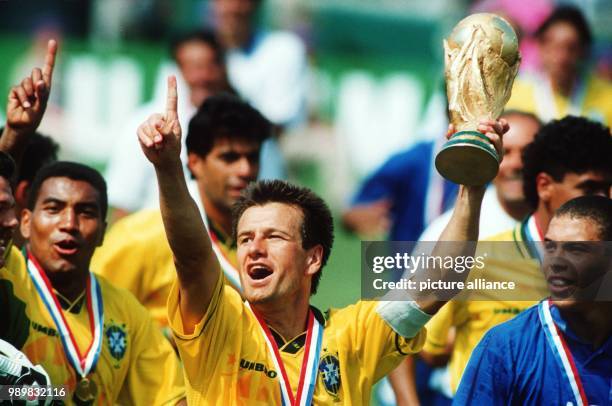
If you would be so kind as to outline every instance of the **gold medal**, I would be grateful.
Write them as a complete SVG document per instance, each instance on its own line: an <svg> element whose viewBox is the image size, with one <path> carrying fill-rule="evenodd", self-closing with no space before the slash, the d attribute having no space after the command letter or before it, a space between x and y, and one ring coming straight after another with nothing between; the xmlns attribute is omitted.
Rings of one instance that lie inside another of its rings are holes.
<svg viewBox="0 0 612 406"><path fill-rule="evenodd" d="M82 378L77 384L74 396L75 403L82 405L85 404L92 404L96 397L97 389L95 383L91 380L87 378Z"/></svg>

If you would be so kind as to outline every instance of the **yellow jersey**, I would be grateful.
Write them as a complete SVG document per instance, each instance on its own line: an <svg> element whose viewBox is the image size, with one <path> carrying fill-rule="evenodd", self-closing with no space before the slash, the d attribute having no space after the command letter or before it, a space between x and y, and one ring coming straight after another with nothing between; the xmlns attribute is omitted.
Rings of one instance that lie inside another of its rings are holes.
<svg viewBox="0 0 612 406"><path fill-rule="evenodd" d="M273 361L258 322L242 300L239 294L220 277L217 282L211 302L203 318L196 326L192 334L186 334L183 328L179 305L179 295L177 285L173 287L168 304L169 318L185 371L188 405L266 405L281 404L281 392ZM360 302L342 309L328 311L325 317L315 309L315 315L324 327L318 368L312 404L330 404L363 405L369 404L371 389L374 383L394 369L405 355L419 351L425 339L425 332L423 328L412 338L408 339L397 335L376 312L377 302ZM273 331L292 390L296 393L304 351L305 332L289 341Z"/></svg>
<svg viewBox="0 0 612 406"><path fill-rule="evenodd" d="M105 237L103 245L97 249L92 259L91 268L93 272L104 277L114 285L130 291L144 307L148 309L156 322L163 328L168 326L166 307L167 299L176 275L172 252L167 241L160 210L156 209L145 209L129 215L121 219L113 225ZM219 231L213 228L211 232L215 233L220 248L226 258L235 266L237 265L236 248L231 239L222 235Z"/></svg>
<svg viewBox="0 0 612 406"><path fill-rule="evenodd" d="M87 376L97 385L96 405L124 404L129 405L153 405L174 404L186 395L179 360L168 342L162 335L147 312L129 292L114 287L101 277L96 276L102 295L104 318L102 333L102 346L99 358L94 370ZM70 406L77 381L76 373L66 357L58 330L26 269L26 263L21 252L13 247L5 268L0 268L0 307L3 313L0 323L0 337L22 351L33 364L40 364L48 374L54 386L67 385L69 394L66 401ZM73 304L70 310L63 310L64 317L74 336L79 350L83 355L92 341L89 316L84 299ZM62 307L67 306L59 300Z"/></svg>
<svg viewBox="0 0 612 406"><path fill-rule="evenodd" d="M545 279L541 272L537 255L525 240L527 220L512 229L482 241L491 242L514 242L506 244L488 244L484 269L470 274L470 279L486 276L487 280L514 280L527 297L535 297L532 301L504 300L503 293L489 297L481 296L479 300L452 300L445 304L430 320L426 325L427 337L423 350L431 354L443 354L447 352L448 334L453 327L456 331L449 366L451 391L455 393L472 352L481 339L489 329L508 320L537 303L536 295L545 296L547 291Z"/></svg>
<svg viewBox="0 0 612 406"><path fill-rule="evenodd" d="M533 113L544 122L554 119L560 119L570 114L583 116L602 123L608 126L612 125L612 86L610 82L592 75L587 78L584 84L584 88L576 89L570 97L562 95L557 92L552 92L547 86L546 79L532 75L525 75L516 79L514 83L511 96L506 106L506 110L514 109Z"/></svg>

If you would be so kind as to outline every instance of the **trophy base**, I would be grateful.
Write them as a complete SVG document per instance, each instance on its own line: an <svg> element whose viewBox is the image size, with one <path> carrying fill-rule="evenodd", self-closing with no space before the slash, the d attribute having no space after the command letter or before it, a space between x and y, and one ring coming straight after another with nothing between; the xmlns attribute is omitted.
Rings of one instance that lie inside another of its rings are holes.
<svg viewBox="0 0 612 406"><path fill-rule="evenodd" d="M435 164L438 171L443 177L455 183L472 186L484 185L492 180L497 174L499 167L499 158L497 153L487 137L478 132L472 131L460 131L452 136L442 149L436 156Z"/></svg>

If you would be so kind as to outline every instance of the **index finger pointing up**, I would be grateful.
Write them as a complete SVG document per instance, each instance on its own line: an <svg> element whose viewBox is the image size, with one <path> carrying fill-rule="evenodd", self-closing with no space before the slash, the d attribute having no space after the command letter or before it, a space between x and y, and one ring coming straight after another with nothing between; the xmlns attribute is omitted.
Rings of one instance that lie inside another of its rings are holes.
<svg viewBox="0 0 612 406"><path fill-rule="evenodd" d="M166 118L168 120L176 119L178 118L177 109L177 85L175 76L172 75L168 77L167 86L168 84L167 95Z"/></svg>
<svg viewBox="0 0 612 406"><path fill-rule="evenodd" d="M51 83L55 61L57 50L57 42L51 38L48 43L44 66L42 71L43 75L43 79L48 88L51 84Z"/></svg>

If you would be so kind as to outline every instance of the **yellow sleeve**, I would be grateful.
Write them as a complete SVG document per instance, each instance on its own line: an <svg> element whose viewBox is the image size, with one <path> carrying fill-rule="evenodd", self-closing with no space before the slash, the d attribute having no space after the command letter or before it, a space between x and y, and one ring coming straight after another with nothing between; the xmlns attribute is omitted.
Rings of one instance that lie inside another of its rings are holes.
<svg viewBox="0 0 612 406"><path fill-rule="evenodd" d="M129 306L135 328L132 339L133 343L132 357L125 381L117 400L117 404L150 405L172 405L185 396L185 390L182 370L177 356L172 347L155 325L152 319L145 309L134 298L130 297L125 303Z"/></svg>
<svg viewBox="0 0 612 406"><path fill-rule="evenodd" d="M453 301L449 301L438 311L426 325L427 333L427 337L423 347L423 351L433 354L444 354L446 351L448 336L450 330L453 325L455 302Z"/></svg>
<svg viewBox="0 0 612 406"><path fill-rule="evenodd" d="M365 375L373 377L374 382L381 379L397 366L406 355L417 352L421 349L425 339L425 330L421 329L414 338L406 338L397 334L377 312L378 301L363 301L339 310L333 315L334 322L344 327L340 329L338 336L341 341L347 348L349 353L355 353L358 359L356 365L360 365Z"/></svg>

